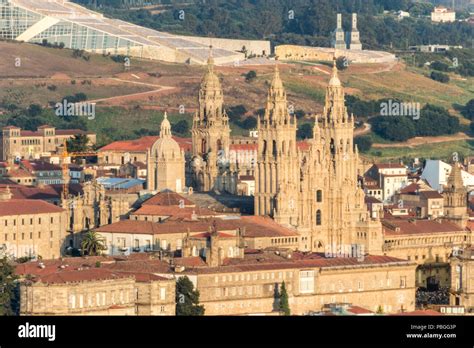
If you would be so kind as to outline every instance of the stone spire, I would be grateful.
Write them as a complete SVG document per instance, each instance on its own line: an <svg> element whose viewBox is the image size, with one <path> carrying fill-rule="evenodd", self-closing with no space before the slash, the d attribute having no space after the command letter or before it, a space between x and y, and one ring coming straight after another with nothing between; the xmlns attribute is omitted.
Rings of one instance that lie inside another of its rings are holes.
<svg viewBox="0 0 474 348"><path fill-rule="evenodd" d="M275 65L274 75L268 91L264 120L270 125L285 124L289 124L290 119L287 107L287 99L286 94L280 75L278 65Z"/></svg>
<svg viewBox="0 0 474 348"><path fill-rule="evenodd" d="M344 89L340 80L338 76L338 71L336 63L336 58L334 55L333 61L333 65L331 77L328 85L326 89L326 94L324 112L324 116L323 120L326 124L328 122L334 124L347 122L349 119L345 105Z"/></svg>
<svg viewBox="0 0 474 348"><path fill-rule="evenodd" d="M167 112L164 113L164 118L161 124L160 137L163 138L170 138L171 136L171 125L167 117Z"/></svg>
<svg viewBox="0 0 474 348"><path fill-rule="evenodd" d="M448 188L453 189L463 189L464 187L461 171L460 167L458 162L457 161L453 163L452 169L448 178L447 183Z"/></svg>
<svg viewBox="0 0 474 348"><path fill-rule="evenodd" d="M196 119L202 122L206 122L212 119L217 119L224 116L223 107L223 93L219 79L214 70L214 59L212 53L212 47L211 45L207 66L207 70L202 79L199 94L199 110L196 116Z"/></svg>

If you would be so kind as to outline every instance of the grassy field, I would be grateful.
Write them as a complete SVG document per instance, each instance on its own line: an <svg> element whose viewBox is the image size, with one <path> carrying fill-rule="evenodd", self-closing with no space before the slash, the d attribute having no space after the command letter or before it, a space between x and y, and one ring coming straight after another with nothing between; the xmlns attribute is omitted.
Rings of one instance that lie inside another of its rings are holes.
<svg viewBox="0 0 474 348"><path fill-rule="evenodd" d="M398 147L376 148L371 149L368 153L364 154L364 156L377 161L384 160L394 160L412 158L416 157L420 158L441 159L447 159L452 158L453 153L456 152L462 157L470 155L474 152L474 140L459 140L461 141L456 141L441 143L421 145L414 147Z"/></svg>

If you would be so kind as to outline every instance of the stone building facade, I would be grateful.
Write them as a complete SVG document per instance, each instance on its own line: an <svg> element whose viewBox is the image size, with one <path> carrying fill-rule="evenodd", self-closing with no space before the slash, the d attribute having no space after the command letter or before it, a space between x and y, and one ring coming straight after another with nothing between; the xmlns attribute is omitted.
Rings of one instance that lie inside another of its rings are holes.
<svg viewBox="0 0 474 348"><path fill-rule="evenodd" d="M35 131L27 131L13 126L3 127L0 139L0 160L4 161L13 160L17 158L26 159L38 159L40 156L58 152L58 148L62 146L65 141L70 139L77 135L87 135L89 141L89 145L94 145L96 142L96 134L77 129L63 130L56 129L55 127L45 125L40 127Z"/></svg>
<svg viewBox="0 0 474 348"><path fill-rule="evenodd" d="M65 210L52 204L40 200L18 199L12 199L8 187L5 192L0 193L0 246L6 254L14 258L29 257L33 258L40 257L46 259L50 259L60 257L65 248L64 244L66 236L66 232L67 216Z"/></svg>
<svg viewBox="0 0 474 348"><path fill-rule="evenodd" d="M269 89L265 114L258 122L259 142L258 164L256 169L255 214L272 216L278 223L296 228L302 237L301 250L323 251L329 246L357 244L363 245L367 252L376 254L381 252L382 238L380 219L371 217L364 200L365 195L358 180L359 156L357 148L353 144L354 117L348 113L344 103L344 92L334 60L333 71L326 92L325 106L322 115L317 117L313 131L313 138L308 141L309 147L302 149L296 149L296 120L288 112L285 91L277 69Z"/></svg>
<svg viewBox="0 0 474 348"><path fill-rule="evenodd" d="M113 260L101 257L84 259L68 259L39 262L18 265L16 272L20 277L20 315L175 315L175 282L172 276L164 277L137 270L133 263L115 264Z"/></svg>

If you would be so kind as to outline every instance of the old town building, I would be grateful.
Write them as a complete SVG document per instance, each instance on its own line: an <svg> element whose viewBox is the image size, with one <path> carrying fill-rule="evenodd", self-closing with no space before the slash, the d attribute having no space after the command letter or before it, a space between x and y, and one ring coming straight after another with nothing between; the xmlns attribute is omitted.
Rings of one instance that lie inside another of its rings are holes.
<svg viewBox="0 0 474 348"><path fill-rule="evenodd" d="M451 257L450 262L452 273L450 285L450 304L456 306L463 306L465 311L472 313L474 310L474 247L464 248L459 250Z"/></svg>
<svg viewBox="0 0 474 348"><path fill-rule="evenodd" d="M6 254L15 258L23 258L21 257L50 259L60 257L65 249L66 228L67 218L66 212L61 208L41 200L23 199L12 199L12 195L8 187L0 192L0 245Z"/></svg>
<svg viewBox="0 0 474 348"><path fill-rule="evenodd" d="M20 277L20 315L175 315L175 281L172 276L163 277L151 272L147 272L141 267L134 267L133 261L121 264L112 259L101 257L90 258L72 258L21 264L16 267L16 272Z"/></svg>
<svg viewBox="0 0 474 348"><path fill-rule="evenodd" d="M51 126L45 125L38 128L37 131L29 131L13 126L3 127L0 139L0 160L5 161L17 159L37 159L43 156L47 156L58 152L59 148L63 145L65 141L70 139L77 135L85 135L88 137L90 146L96 144L96 134L78 129L69 129L61 130Z"/></svg>

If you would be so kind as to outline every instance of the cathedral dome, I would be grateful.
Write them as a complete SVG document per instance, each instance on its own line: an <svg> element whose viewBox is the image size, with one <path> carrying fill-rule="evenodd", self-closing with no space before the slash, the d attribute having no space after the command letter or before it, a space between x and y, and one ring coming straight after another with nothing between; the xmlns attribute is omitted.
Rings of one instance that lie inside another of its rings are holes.
<svg viewBox="0 0 474 348"><path fill-rule="evenodd" d="M172 138L171 133L171 125L167 117L166 111L161 126L160 137L155 143L152 148L152 155L157 157L159 159L164 157L166 159L177 158L181 156L181 150L178 143Z"/></svg>

